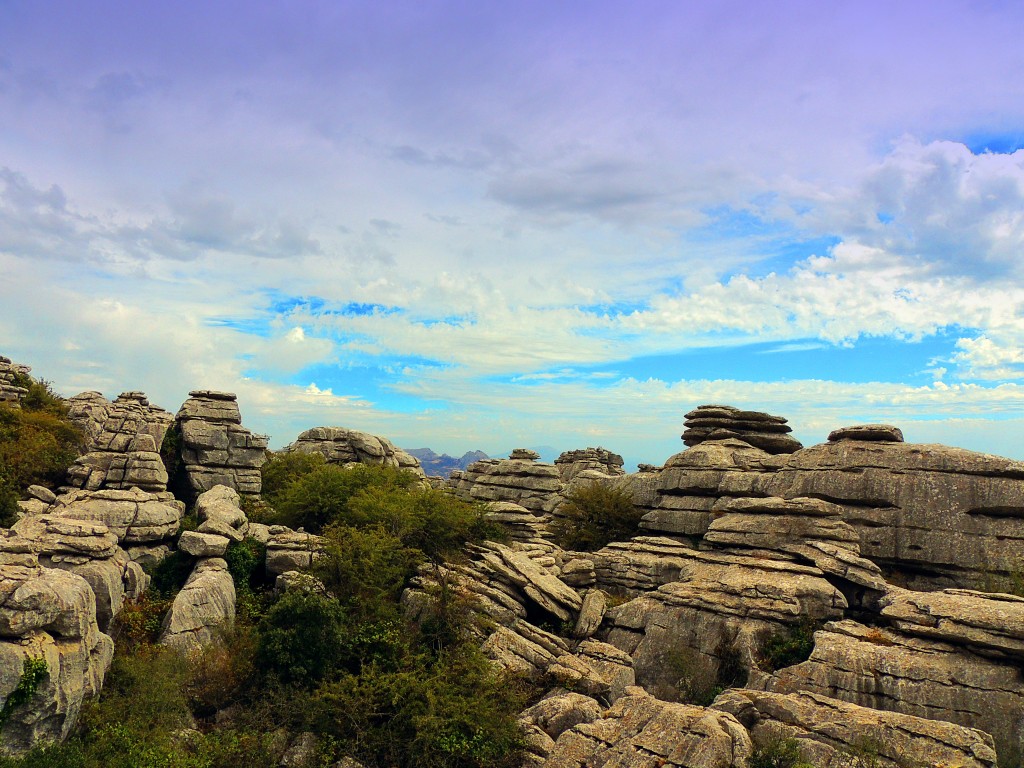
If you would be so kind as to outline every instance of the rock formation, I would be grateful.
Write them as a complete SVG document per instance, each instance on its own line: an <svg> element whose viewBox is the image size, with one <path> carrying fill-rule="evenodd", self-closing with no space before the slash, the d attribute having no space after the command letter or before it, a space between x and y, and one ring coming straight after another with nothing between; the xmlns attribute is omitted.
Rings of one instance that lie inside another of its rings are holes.
<svg viewBox="0 0 1024 768"><path fill-rule="evenodd" d="M142 392L124 392L111 404L99 392L89 391L68 399L69 420L81 430L85 437L84 453L68 471L68 485L86 490L139 488L145 491L157 492L166 491L168 476L159 452L165 434L174 419L171 414L151 404Z"/></svg>
<svg viewBox="0 0 1024 768"><path fill-rule="evenodd" d="M730 406L718 405L703 405L685 415L685 430L681 438L687 446L695 446L706 440L717 440L736 438L772 454L792 453L803 446L788 434L791 430L785 418L761 412L740 410Z"/></svg>
<svg viewBox="0 0 1024 768"><path fill-rule="evenodd" d="M0 747L9 752L23 752L40 742L64 740L75 727L84 701L98 694L113 655L113 642L97 625L93 592L86 580L72 573L39 566L32 555L9 553L0 554L0 697L7 698L18 685L24 672L26 660L43 660L45 670L31 699L13 711L0 732Z"/></svg>
<svg viewBox="0 0 1024 768"><path fill-rule="evenodd" d="M578 477L583 473L595 473L606 476L619 476L625 474L623 468L623 460L621 456L601 447L589 448L563 452L554 462L563 481L570 482Z"/></svg>
<svg viewBox="0 0 1024 768"><path fill-rule="evenodd" d="M18 377L29 375L31 369L27 366L16 364L6 357L0 355L0 403L8 403L16 407L24 395L29 391L15 382Z"/></svg>
<svg viewBox="0 0 1024 768"><path fill-rule="evenodd" d="M301 433L296 441L284 450L308 453L321 453L328 463L344 465L355 463L371 464L395 467L409 470L424 478L424 473L417 458L397 447L386 438L359 431L338 427L317 427Z"/></svg>
<svg viewBox="0 0 1024 768"><path fill-rule="evenodd" d="M265 461L268 437L253 434L241 424L241 418L235 394L206 390L190 391L190 396L177 413L175 425L181 437L181 457L190 486L195 493L202 493L220 484L244 494L259 494L261 487L260 468Z"/></svg>
<svg viewBox="0 0 1024 768"><path fill-rule="evenodd" d="M563 486L558 468L553 465L536 461L539 455L526 449L515 449L509 459L486 459L473 463L463 472L453 472L449 486L456 494L469 500L489 502L493 501L514 503L538 515L549 516L561 501L559 494Z"/></svg>

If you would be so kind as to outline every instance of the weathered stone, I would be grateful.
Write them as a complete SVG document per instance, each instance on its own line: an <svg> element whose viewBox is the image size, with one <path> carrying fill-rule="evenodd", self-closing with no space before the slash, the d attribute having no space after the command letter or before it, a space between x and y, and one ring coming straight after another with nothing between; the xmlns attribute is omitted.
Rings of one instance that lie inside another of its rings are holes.
<svg viewBox="0 0 1024 768"><path fill-rule="evenodd" d="M410 470L421 478L425 476L418 459L407 452L397 447L387 438L340 427L317 427L301 433L296 441L284 450L306 453L321 453L329 463L338 464L362 463L388 466Z"/></svg>
<svg viewBox="0 0 1024 768"><path fill-rule="evenodd" d="M561 733L543 764L544 768L580 768L584 766L601 766L627 768L732 768L746 765L753 749L748 733L733 716L727 713L688 705L659 701L634 686L598 719L576 725Z"/></svg>
<svg viewBox="0 0 1024 768"><path fill-rule="evenodd" d="M513 502L550 521L550 514L561 501L560 491L563 487L558 469L553 465L530 460L508 458L510 459L486 459L475 462L457 476L454 472L448 485L457 495L468 500L487 502Z"/></svg>
<svg viewBox="0 0 1024 768"><path fill-rule="evenodd" d="M181 456L190 485L199 494L222 484L243 494L258 495L261 489L260 468L266 459L267 437L253 434L241 425L241 417L234 394L207 390L195 390L177 412L176 423L182 442Z"/></svg>
<svg viewBox="0 0 1024 768"><path fill-rule="evenodd" d="M288 528L272 533L267 543L266 566L268 573L276 575L295 570L303 571L308 570L316 559L323 555L322 537L311 534L294 532Z"/></svg>
<svg viewBox="0 0 1024 768"><path fill-rule="evenodd" d="M573 636L579 638L586 638L592 636L597 630L603 619L608 607L607 595L601 590L593 589L586 592L573 632Z"/></svg>
<svg viewBox="0 0 1024 768"><path fill-rule="evenodd" d="M1024 738L1020 725L1024 720L1024 680L1018 660L981 657L951 644L920 638L844 620L830 623L815 634L813 652L807 661L778 671L765 687L780 693L803 691L838 699L866 707L954 723L991 734L1001 759L1005 760L1022 753Z"/></svg>
<svg viewBox="0 0 1024 768"><path fill-rule="evenodd" d="M165 620L159 642L187 655L197 652L214 640L216 630L231 625L235 616L235 588L225 560L219 558L209 558L198 561L184 587L179 591Z"/></svg>
<svg viewBox="0 0 1024 768"><path fill-rule="evenodd" d="M908 765L921 766L959 766L963 768L996 768L996 755L991 736L980 731L944 722L866 708L807 692L784 694L747 690L731 690L718 697L711 707L730 713L748 729L755 745L785 738L794 739L799 746L802 762L814 766L862 764L857 755L879 768L903 768Z"/></svg>
<svg viewBox="0 0 1024 768"><path fill-rule="evenodd" d="M623 460L621 456L601 447L589 448L563 452L554 462L564 482L569 482L577 478L581 473L594 471L606 476L619 476L624 474L623 465Z"/></svg>
<svg viewBox="0 0 1024 768"><path fill-rule="evenodd" d="M790 430L784 418L758 412L744 411L728 406L701 406L686 415L686 428L681 438L687 446L694 446L709 440L738 439L772 454L791 453L801 448L802 444L787 434Z"/></svg>
<svg viewBox="0 0 1024 768"><path fill-rule="evenodd" d="M195 531L184 531L178 541L178 549L191 556L199 558L208 557L220 557L225 554L229 541L227 537Z"/></svg>
<svg viewBox="0 0 1024 768"><path fill-rule="evenodd" d="M134 489L128 490L75 491L60 496L50 510L50 515L56 517L100 522L106 525L122 545L140 544L158 542L174 536L178 531L185 506L164 494L154 494Z"/></svg>
<svg viewBox="0 0 1024 768"><path fill-rule="evenodd" d="M886 424L865 424L839 428L831 432L828 436L828 442L836 442L847 440L882 442L904 442L902 430L895 426Z"/></svg>

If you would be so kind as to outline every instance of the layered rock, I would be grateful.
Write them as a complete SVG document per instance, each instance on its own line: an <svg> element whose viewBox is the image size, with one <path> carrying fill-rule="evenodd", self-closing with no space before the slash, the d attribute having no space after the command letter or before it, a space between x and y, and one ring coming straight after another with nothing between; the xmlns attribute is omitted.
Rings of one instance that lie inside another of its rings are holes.
<svg viewBox="0 0 1024 768"><path fill-rule="evenodd" d="M549 538L551 534L549 528L550 517L542 514L536 514L523 506L510 502L490 502L485 505L484 515L487 520L501 524L508 531L511 538L522 541L530 541L540 538Z"/></svg>
<svg viewBox="0 0 1024 768"><path fill-rule="evenodd" d="M16 364L6 357L0 355L0 403L7 403L18 408L21 400L28 393L27 389L15 383L19 377L29 375L31 369L27 366Z"/></svg>
<svg viewBox="0 0 1024 768"><path fill-rule="evenodd" d="M907 766L958 766L962 768L996 768L996 754L991 737L983 732L943 722L862 707L811 693L782 694L748 690L734 690L723 694L714 701L713 708L733 715L748 731L755 746L764 749L785 739L793 739L798 746L801 763L812 766L870 765L878 768L903 768Z"/></svg>
<svg viewBox="0 0 1024 768"><path fill-rule="evenodd" d="M785 418L762 412L741 410L731 406L719 405L703 405L685 415L685 430L681 438L687 446L695 446L707 440L718 440L736 438L772 454L791 453L802 448L802 444L788 434L792 431Z"/></svg>
<svg viewBox="0 0 1024 768"><path fill-rule="evenodd" d="M242 425L236 394L206 390L189 392L190 397L181 407L176 416L176 426L181 436L181 456L190 487L197 493L205 492L217 485L224 485L243 494L259 494L261 487L260 468L266 459L267 437L253 434Z"/></svg>
<svg viewBox="0 0 1024 768"><path fill-rule="evenodd" d="M186 583L176 596L164 622L159 642L187 655L195 653L214 641L217 631L230 626L234 619L236 594L234 584L226 562L218 556L199 560Z"/></svg>
<svg viewBox="0 0 1024 768"><path fill-rule="evenodd" d="M589 448L563 452L554 462L563 482L569 483L584 473L588 476L620 476L625 474L623 467L623 460L621 456L601 447Z"/></svg>
<svg viewBox="0 0 1024 768"><path fill-rule="evenodd" d="M999 755L1007 761L1021 754L1024 747L1024 682L1019 659L992 658L972 653L967 646L912 636L878 627L869 627L850 620L831 622L816 633L813 652L807 661L778 671L765 685L769 690L785 693L802 691L842 700L865 707L954 723L991 734Z"/></svg>
<svg viewBox="0 0 1024 768"><path fill-rule="evenodd" d="M72 491L58 497L47 510L47 514L57 517L103 523L117 538L119 544L128 550L137 545L147 546L171 540L177 533L184 513L184 504L176 500L168 493L148 493L138 489L128 490Z"/></svg>
<svg viewBox="0 0 1024 768"><path fill-rule="evenodd" d="M6 699L19 684L27 660L42 660L47 666L34 695L23 705L14 709L0 733L0 744L5 751L22 752L41 742L63 740L75 727L84 701L98 694L113 655L113 641L98 628L92 590L84 579L72 573L38 566L23 558L21 564L0 563L0 697Z"/></svg>
<svg viewBox="0 0 1024 768"><path fill-rule="evenodd" d="M509 459L486 459L472 463L464 472L452 472L449 487L458 495L469 500L488 502L498 501L515 503L538 515L549 516L561 501L562 482L559 470L554 465L538 462L535 452L517 449Z"/></svg>
<svg viewBox="0 0 1024 768"><path fill-rule="evenodd" d="M69 419L85 434L85 451L68 471L67 481L70 486L87 490L139 488L146 491L159 492L166 490L168 476L159 452L165 433L173 421L172 414L150 404L143 392L123 392L112 404L97 392L89 391L68 399Z"/></svg>
<svg viewBox="0 0 1024 768"><path fill-rule="evenodd" d="M701 707L658 700L639 688L633 686L609 709L596 718L584 705L573 704L570 717L549 719L545 722L550 733L537 729L549 738L563 724L579 718L580 722L559 733L551 744L536 738L530 744L535 759L530 764L547 768L579 768L583 766L633 766L639 768L730 768L746 766L753 751L753 745L745 728L730 713ZM528 717L539 723L544 722L534 709Z"/></svg>
<svg viewBox="0 0 1024 768"><path fill-rule="evenodd" d="M286 450L307 453L321 453L329 463L342 465L358 463L388 466L409 470L424 478L424 473L417 458L397 447L387 438L355 430L338 427L316 427L302 433Z"/></svg>
<svg viewBox="0 0 1024 768"><path fill-rule="evenodd" d="M297 532L283 526L270 526L266 543L266 569L269 574L276 576L293 571L308 571L323 552L323 537L303 532Z"/></svg>

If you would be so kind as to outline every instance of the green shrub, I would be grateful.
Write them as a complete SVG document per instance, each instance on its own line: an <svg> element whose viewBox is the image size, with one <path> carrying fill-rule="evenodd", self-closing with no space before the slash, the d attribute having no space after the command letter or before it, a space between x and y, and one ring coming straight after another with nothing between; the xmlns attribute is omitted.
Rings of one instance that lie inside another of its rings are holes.
<svg viewBox="0 0 1024 768"><path fill-rule="evenodd" d="M374 621L393 618L397 615L397 602L402 589L409 577L413 575L422 557L418 551L404 546L400 540L380 527L373 527L362 530L342 525L335 525L325 530L324 555L316 564L315 573L324 584L326 589L346 606L359 619Z"/></svg>
<svg viewBox="0 0 1024 768"><path fill-rule="evenodd" d="M14 711L30 700L38 688L39 683L48 675L48 667L44 658L32 658L26 657L23 662L23 670L17 686L7 696L0 711L0 730L4 726Z"/></svg>
<svg viewBox="0 0 1024 768"><path fill-rule="evenodd" d="M417 482L416 476L411 472L391 467L359 464L348 468L331 465L325 465L294 480L277 498L276 508L283 524L293 528L303 528L310 532L319 533L331 522L346 521L350 500L359 492L369 488L393 490L405 489Z"/></svg>
<svg viewBox="0 0 1024 768"><path fill-rule="evenodd" d="M340 666L344 658L346 646L347 615L344 609L336 600L323 595L298 591L292 591L287 593L270 608L260 625L260 637L257 652L257 665L267 674L273 675L285 682L308 686L315 685Z"/></svg>
<svg viewBox="0 0 1024 768"><path fill-rule="evenodd" d="M261 466L261 497L272 506L276 507L294 482L318 469L326 466L326 458L318 452L309 453L292 451L271 454L268 460Z"/></svg>
<svg viewBox="0 0 1024 768"><path fill-rule="evenodd" d="M820 623L805 619L798 624L768 639L761 650L763 664L767 670L773 671L805 661L809 658L814 648L814 632L820 627Z"/></svg>
<svg viewBox="0 0 1024 768"><path fill-rule="evenodd" d="M155 643L161 630L164 617L172 604L174 598L161 596L151 589L135 600L126 601L116 616L110 633L119 644L131 648L141 645Z"/></svg>
<svg viewBox="0 0 1024 768"><path fill-rule="evenodd" d="M431 663L420 657L410 657L400 670L389 670L373 665L365 666L359 675L345 675L320 687L313 698L314 729L333 736L349 753L372 765L401 765L410 768L498 768L516 766L521 756L522 736L515 719L525 704L525 692L504 676L497 674L477 648L467 645L456 652L441 655Z"/></svg>
<svg viewBox="0 0 1024 768"><path fill-rule="evenodd" d="M154 566L150 569L151 583L149 588L154 594L164 598L172 598L184 585L191 574L195 564L195 559L181 550L175 550L165 556Z"/></svg>
<svg viewBox="0 0 1024 768"><path fill-rule="evenodd" d="M611 542L626 540L636 535L643 512L633 505L631 494L626 490L599 483L591 483L572 490L566 497L552 526L558 544L568 550L595 551Z"/></svg>
<svg viewBox="0 0 1024 768"><path fill-rule="evenodd" d="M788 737L779 729L773 729L766 732L762 732L755 741L754 749L749 762L750 768L814 768L809 764L804 762L799 743L796 739Z"/></svg>

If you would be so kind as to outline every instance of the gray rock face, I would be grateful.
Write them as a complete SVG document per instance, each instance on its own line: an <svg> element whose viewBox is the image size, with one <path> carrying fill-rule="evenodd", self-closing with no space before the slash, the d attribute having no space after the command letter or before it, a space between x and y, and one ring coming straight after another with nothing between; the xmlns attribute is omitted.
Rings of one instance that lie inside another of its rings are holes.
<svg viewBox="0 0 1024 768"><path fill-rule="evenodd" d="M181 407L176 417L176 424L181 434L182 444L181 455L192 490L201 494L217 485L224 485L243 494L258 494L261 489L260 468L266 459L267 437L253 434L241 424L241 418L235 394L208 390L190 391L190 397Z"/></svg>
<svg viewBox="0 0 1024 768"><path fill-rule="evenodd" d="M168 540L177 534L184 511L184 504L177 501L168 493L154 494L135 489L127 490L72 491L57 498L56 502L47 511L52 517L102 522L124 547L140 544L152 544Z"/></svg>
<svg viewBox="0 0 1024 768"><path fill-rule="evenodd" d="M9 358L0 355L0 403L6 403L16 407L20 407L20 400L27 394L28 390L16 384L15 380L17 376L30 375L31 369L27 366L13 363Z"/></svg>
<svg viewBox="0 0 1024 768"><path fill-rule="evenodd" d="M506 459L487 459L475 462L462 472L453 472L448 485L456 494L465 499L486 502L509 502L519 505L549 521L550 515L560 502L562 485L560 473L554 465L538 462L533 459L510 458Z"/></svg>
<svg viewBox="0 0 1024 768"><path fill-rule="evenodd" d="M959 766L963 768L996 768L996 754L991 737L985 733L948 723L862 707L811 693L782 694L748 690L732 690L718 697L711 707L731 714L747 728L755 745L782 738L795 739L799 746L803 763L814 766L872 765L878 768L902 768L906 766Z"/></svg>
<svg viewBox="0 0 1024 768"><path fill-rule="evenodd" d="M589 448L563 452L554 462L564 482L570 482L584 472L595 472L601 475L614 476L624 475L623 460L621 456L601 447Z"/></svg>
<svg viewBox="0 0 1024 768"><path fill-rule="evenodd" d="M93 592L84 579L71 573L42 567L0 563L0 698L4 699L18 686L26 659L44 659L47 670L34 696L24 705L14 710L0 734L0 748L12 752L23 752L40 742L64 740L75 727L84 701L98 694L113 655L113 641L97 627Z"/></svg>
<svg viewBox="0 0 1024 768"><path fill-rule="evenodd" d="M198 561L185 585L175 598L171 608L165 619L159 642L187 655L197 652L214 641L216 630L230 625L234 621L236 594L232 578L227 568L227 564L222 558L208 558Z"/></svg>
<svg viewBox="0 0 1024 768"><path fill-rule="evenodd" d="M87 490L139 488L146 491L159 492L166 490L168 476L158 451L173 417L161 408L151 405L143 392L123 392L112 404L97 392L85 392L68 399L69 418L86 436L85 450L68 472L67 479L70 486Z"/></svg>
<svg viewBox="0 0 1024 768"><path fill-rule="evenodd" d="M725 712L655 699L639 688L633 687L599 718L582 722L562 732L538 765L548 768L580 768L584 766L616 766L620 768L735 768L746 766L752 751L752 743L746 730L732 715Z"/></svg>
<svg viewBox="0 0 1024 768"><path fill-rule="evenodd" d="M828 442L839 442L845 440L850 440L876 442L904 442L903 433L897 426L885 424L866 424L839 428L832 431L828 436Z"/></svg>
<svg viewBox="0 0 1024 768"><path fill-rule="evenodd" d="M703 405L686 414L685 429L682 438L686 446L695 446L706 440L718 440L736 438L772 454L791 453L801 448L802 444L788 434L791 430L785 418L761 412L739 410L731 406L717 405Z"/></svg>
<svg viewBox="0 0 1024 768"><path fill-rule="evenodd" d="M766 686L770 690L783 693L802 691L838 699L865 707L954 723L990 734L1001 757L1007 760L1024 750L1024 686L1019 661L986 657L970 652L964 646L920 638L845 620L831 623L815 634L814 650L808 661L778 671Z"/></svg>
<svg viewBox="0 0 1024 768"><path fill-rule="evenodd" d="M178 549L191 556L199 558L210 557L221 557L225 554L229 541L227 537L195 531L186 531L181 534L178 543Z"/></svg>
<svg viewBox="0 0 1024 768"><path fill-rule="evenodd" d="M410 470L422 478L424 474L418 459L396 446L386 438L355 430L338 427L317 427L301 433L295 442L284 450L308 453L321 453L329 463L343 465L353 463L371 464L395 467Z"/></svg>
<svg viewBox="0 0 1024 768"><path fill-rule="evenodd" d="M291 571L307 571L323 552L322 537L302 532L296 532L283 526L271 526L269 538L266 543L266 570L276 576Z"/></svg>

